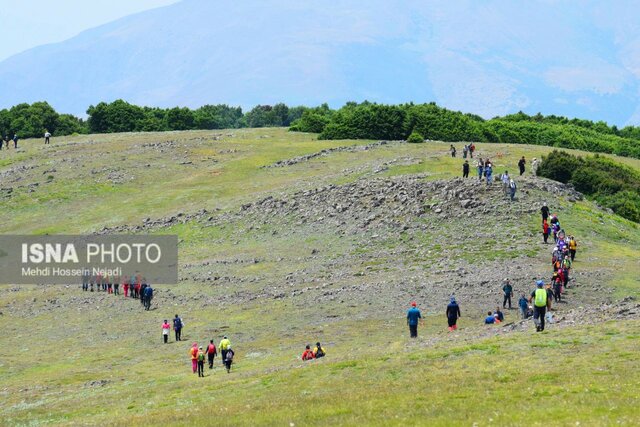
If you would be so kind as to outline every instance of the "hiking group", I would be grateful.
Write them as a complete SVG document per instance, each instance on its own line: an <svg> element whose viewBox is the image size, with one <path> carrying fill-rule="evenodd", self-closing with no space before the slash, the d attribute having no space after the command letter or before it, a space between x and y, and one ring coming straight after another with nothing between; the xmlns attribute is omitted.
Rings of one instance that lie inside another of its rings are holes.
<svg viewBox="0 0 640 427"><path fill-rule="evenodd" d="M489 158L486 159L478 158L476 165L478 179L481 183L484 179L487 185L491 185L493 178L493 164ZM515 200L515 196L517 188L517 184L506 170L500 177L502 184L504 195L510 197L511 201ZM463 178L468 178L469 176L471 166L468 160L465 160L462 166ZM524 156L518 161L518 166L520 170L520 175L524 175L526 161ZM472 143L471 146L465 146L465 151L463 151L463 157L466 158L466 152L471 153L471 158L473 158L473 150L469 147L474 147ZM452 157L455 157L455 147L451 146Z"/></svg>
<svg viewBox="0 0 640 427"><path fill-rule="evenodd" d="M213 340L210 340L205 350L202 346L198 347L197 341L193 343L189 351L192 363L192 372L195 373L197 372L199 377L204 377L204 369L205 359L208 363L209 369L213 369L215 357L218 355L218 349L215 345ZM227 336L225 335L219 344L222 362L227 372L230 373L235 353L231 346L231 343Z"/></svg>
<svg viewBox="0 0 640 427"><path fill-rule="evenodd" d="M6 150L10 148L10 142L13 142L14 149L18 149L18 142L20 138L17 133L14 133L13 139L8 136L10 135L4 135L4 137L0 138L0 151L6 146ZM52 135L48 130L45 130L43 135L44 137L44 144L46 145L50 144L50 142Z"/></svg>
<svg viewBox="0 0 640 427"><path fill-rule="evenodd" d="M150 284L146 283L146 278L136 275L117 277L119 276L110 276L98 274L94 275L86 274L82 276L82 290L88 292L105 292L109 294L120 295L120 287L122 284L123 296L135 299L139 299L141 304L146 311L150 310L151 305L154 295L154 290Z"/></svg>
<svg viewBox="0 0 640 427"><path fill-rule="evenodd" d="M562 303L562 296L568 287L571 268L577 252L577 243L574 237L567 235L560 225L557 215L551 214L545 202L541 209L543 229L543 240L546 245L549 234L549 230L553 230L554 246L551 259L553 270L551 280L547 283L543 280L537 280L534 289L528 297L523 293L517 302L523 320L533 317L537 332L545 331L545 320L552 321L551 311L552 302ZM419 324L424 325L424 320L416 302L412 302L406 317L411 338L417 338ZM452 296L446 308L447 325L450 332L457 330L457 320L462 316L456 297ZM512 309L512 299L514 295L514 289L509 279L505 277L502 288L503 298L502 308ZM498 306L494 312L489 311L483 322L489 325L504 323L504 314Z"/></svg>

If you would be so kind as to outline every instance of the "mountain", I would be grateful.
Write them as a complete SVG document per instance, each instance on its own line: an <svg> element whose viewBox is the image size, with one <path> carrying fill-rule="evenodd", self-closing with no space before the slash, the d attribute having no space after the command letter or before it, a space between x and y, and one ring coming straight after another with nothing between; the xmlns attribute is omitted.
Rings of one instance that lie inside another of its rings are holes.
<svg viewBox="0 0 640 427"><path fill-rule="evenodd" d="M82 33L62 43L40 46L0 62L0 107L46 99L60 111L82 114L90 104L122 98L137 104L164 106L184 105L193 107L208 103L227 103L246 107L261 103L318 104L326 101L335 106L350 100L368 100L380 102L435 101L444 106L491 117L521 110L605 120L619 125L640 123L640 28L634 23L633 1L621 1L609 6L596 1L582 2L580 8L552 0L532 2L427 2L415 0L344 0L301 2L294 0L258 1L186 0L172 5L136 14Z"/></svg>

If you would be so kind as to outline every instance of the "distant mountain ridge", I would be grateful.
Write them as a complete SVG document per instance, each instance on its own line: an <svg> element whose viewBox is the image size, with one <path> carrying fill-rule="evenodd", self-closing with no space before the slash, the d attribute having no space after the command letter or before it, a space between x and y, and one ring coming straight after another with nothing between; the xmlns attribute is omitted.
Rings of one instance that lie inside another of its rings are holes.
<svg viewBox="0 0 640 427"><path fill-rule="evenodd" d="M587 2L578 10L560 2L544 1L515 5L497 1L442 3L394 0L301 2L294 0L258 1L186 0L172 5L139 13L87 31L65 42L37 47L0 62L0 109L22 102L48 100L57 110L82 115L89 105L121 98L136 104L166 107L226 103L245 107L282 101L291 104L317 105L325 101L336 107L349 100L395 103L435 101L446 107L490 117L520 110L608 121L614 124L640 124L640 83L640 30L632 23L633 2L620 2L604 11L598 2Z"/></svg>

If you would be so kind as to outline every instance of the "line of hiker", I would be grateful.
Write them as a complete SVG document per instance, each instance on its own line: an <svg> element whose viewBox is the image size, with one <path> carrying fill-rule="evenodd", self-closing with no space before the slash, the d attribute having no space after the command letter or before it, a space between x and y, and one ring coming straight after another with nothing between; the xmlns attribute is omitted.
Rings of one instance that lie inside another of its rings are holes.
<svg viewBox="0 0 640 427"><path fill-rule="evenodd" d="M146 311L150 310L151 305L154 295L154 290L151 285L147 283L146 278L140 275L122 276L123 277L114 276L92 275L86 274L82 276L82 290L86 292L105 292L109 294L120 295L120 289L122 285L123 297L129 297L135 299L139 299L141 304Z"/></svg>
<svg viewBox="0 0 640 427"><path fill-rule="evenodd" d="M230 373L234 358L235 352L232 348L231 343L226 334L220 342L217 348L211 338L205 350L202 346L198 347L198 345L195 341L190 349L189 353L192 363L192 371L195 375L196 371L199 377L204 377L204 365L207 360L209 369L213 369L215 358L218 354L218 347L220 350L221 358L227 372Z"/></svg>
<svg viewBox="0 0 640 427"><path fill-rule="evenodd" d="M542 280L536 281L536 288L529 297L529 303L533 303L533 316L537 332L545 330L545 320L551 320L552 316L548 314L551 310L552 301L558 303L563 302L563 295L569 286L570 276L577 249L577 243L573 235L569 236L561 226L557 215L551 214L547 204L543 203L541 209L543 242L547 245L550 232L553 236L555 245L551 253L552 274L551 279L547 284Z"/></svg>
<svg viewBox="0 0 640 427"><path fill-rule="evenodd" d="M537 280L535 288L528 297L522 293L517 303L522 319L533 317L537 332L543 331L545 327L545 320L552 320L550 313L552 302L560 303L563 299L562 295L569 286L571 268L577 252L577 243L574 236L568 236L561 227L557 215L551 214L545 202L541 209L544 242L547 243L548 233L552 228L555 245L552 252L552 260L553 273L550 281L546 286L544 280ZM413 301L406 316L411 338L418 338L418 326L425 323L421 312L417 307L417 303ZM457 321L461 316L460 306L453 295L446 309L448 328L450 332L457 330ZM504 278L502 287L503 297L502 309L512 309L512 300L514 296L514 290L509 278ZM483 323L490 325L503 323L505 318L499 306L493 311L488 311Z"/></svg>

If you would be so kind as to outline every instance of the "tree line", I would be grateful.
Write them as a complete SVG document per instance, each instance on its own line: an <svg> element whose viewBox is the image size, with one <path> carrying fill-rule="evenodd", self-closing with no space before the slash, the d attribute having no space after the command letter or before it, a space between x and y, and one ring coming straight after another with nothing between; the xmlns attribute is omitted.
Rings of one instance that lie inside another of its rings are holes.
<svg viewBox="0 0 640 427"><path fill-rule="evenodd" d="M603 206L611 209L617 214L632 221L640 222L640 174L632 168L599 155L583 157L575 156L564 151L555 150L547 156L543 156L537 170L537 175L565 183L570 183L579 191L594 199Z"/></svg>
<svg viewBox="0 0 640 427"><path fill-rule="evenodd" d="M87 121L69 114L59 114L47 103L20 104L9 109L0 110L0 134L12 136L16 132L20 138L41 137L46 129L56 136L78 133L101 133L268 127L288 127L292 131L319 133L319 139L376 139L421 141L436 140L451 142L465 141L524 144L532 144L575 149L640 158L640 127L628 126L621 129L601 121L596 122L559 116L528 115L521 112L488 120L476 115L449 110L433 103L419 104L384 105L367 102L360 103L350 102L335 111L326 104L315 107L296 106L291 108L285 104L259 105L246 112L241 108L224 105L207 105L194 109L184 107L164 108L138 106L121 100L108 103L102 102L87 109Z"/></svg>
<svg viewBox="0 0 640 427"><path fill-rule="evenodd" d="M451 142L465 141L541 145L568 148L640 158L640 127L628 126L621 129L604 123L580 119L570 119L559 116L528 115L522 112L488 120L476 115L442 108L434 103L418 104L385 105L366 102L360 103L351 102L336 111L324 106L306 109L300 118L292 123L290 130L295 131L319 133L319 139L371 139L408 140L410 136L412 141L436 140Z"/></svg>
<svg viewBox="0 0 640 427"><path fill-rule="evenodd" d="M233 107L226 105L207 105L194 109L184 107L164 108L138 106L121 100L108 103L102 102L87 109L88 120L84 120L69 114L59 114L47 102L38 102L31 104L20 104L9 109L0 110L0 132L1 136L17 134L21 138L41 138L46 130L56 136L76 134L97 133L133 132L209 129L222 129L255 127L288 127L294 121L301 117L306 107L290 107L282 103L272 105L259 105L246 112L240 107Z"/></svg>

